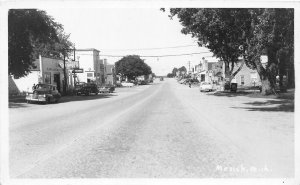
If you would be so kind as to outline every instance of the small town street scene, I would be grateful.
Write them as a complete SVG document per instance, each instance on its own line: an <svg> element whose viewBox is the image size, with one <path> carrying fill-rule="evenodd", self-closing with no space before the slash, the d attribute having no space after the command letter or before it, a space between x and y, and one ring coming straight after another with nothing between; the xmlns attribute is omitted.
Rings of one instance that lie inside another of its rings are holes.
<svg viewBox="0 0 300 185"><path fill-rule="evenodd" d="M294 3L289 3L286 8L108 8L82 8L80 15L75 8L58 8L7 9L8 27L8 88L8 121L8 166L4 167L12 180L33 179L111 179L117 178L178 179L190 178L197 179L274 179L281 183L297 178L296 171L296 159L295 98L296 76L294 56Z"/></svg>

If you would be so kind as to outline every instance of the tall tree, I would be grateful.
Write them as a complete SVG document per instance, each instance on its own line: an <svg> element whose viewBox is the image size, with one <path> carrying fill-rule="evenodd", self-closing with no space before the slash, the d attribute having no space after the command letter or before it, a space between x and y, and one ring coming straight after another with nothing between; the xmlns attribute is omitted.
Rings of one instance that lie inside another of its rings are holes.
<svg viewBox="0 0 300 185"><path fill-rule="evenodd" d="M178 71L179 70L175 67L174 69L173 67L172 74L174 76L176 76L176 74Z"/></svg>
<svg viewBox="0 0 300 185"><path fill-rule="evenodd" d="M48 53L44 55L53 56L59 56L67 50L59 50L54 46L60 44L67 43L68 39L62 38L64 35L63 30L63 26L55 21L51 16L47 15L45 11L41 11L36 9L10 9L8 15L8 62L9 74L14 76L14 78L19 78L27 75L34 66L33 61L35 60L38 53ZM71 43L68 44L68 48Z"/></svg>
<svg viewBox="0 0 300 185"><path fill-rule="evenodd" d="M198 9L194 8L190 9L175 8L170 10L170 18L176 15L183 26L182 33L189 34L198 39L199 45L204 45L210 49L216 56L224 61L225 65L225 76L231 80L239 71L242 67L243 63L238 70L234 72L234 65L240 56L244 56L245 60L247 66L258 71L262 82L262 93L267 94L274 93L276 71L277 73L279 51L293 51L293 21L294 17L292 9L222 9L218 8L212 9ZM264 68L259 57L264 53L261 52L266 52L268 56L268 63L266 68Z"/></svg>
<svg viewBox="0 0 300 185"><path fill-rule="evenodd" d="M130 80L134 80L137 77L143 75L147 75L152 74L151 67L146 64L138 55L130 55L123 57L123 58L115 63L116 71L117 74L121 74L122 77L126 77Z"/></svg>
<svg viewBox="0 0 300 185"><path fill-rule="evenodd" d="M186 74L187 70L185 66L183 66L179 68L178 71L183 72L185 72Z"/></svg>
<svg viewBox="0 0 300 185"><path fill-rule="evenodd" d="M242 53L239 48L244 42L246 34L244 30L248 29L250 25L250 15L246 9L220 9L216 8L212 9L210 8L206 9L186 8L175 8L170 10L171 18L176 15L183 26L182 33L186 34L190 34L197 39L200 46L204 45L212 51L216 57L220 58L224 61L225 65L225 77L229 79L230 82L242 67L242 64L238 70L234 71L234 66L238 61Z"/></svg>
<svg viewBox="0 0 300 185"><path fill-rule="evenodd" d="M250 9L251 17L252 20L251 25L251 31L249 35L249 40L247 40L245 49L246 53L246 59L247 64L251 66L258 71L262 82L262 90L263 94L270 94L275 92L276 75L279 75L281 80L280 86L282 90L282 81L283 75L286 75L286 70L291 66L291 70L293 70L294 56L294 13L293 9ZM261 62L260 57L264 53L266 53L268 57L268 62L265 67Z"/></svg>

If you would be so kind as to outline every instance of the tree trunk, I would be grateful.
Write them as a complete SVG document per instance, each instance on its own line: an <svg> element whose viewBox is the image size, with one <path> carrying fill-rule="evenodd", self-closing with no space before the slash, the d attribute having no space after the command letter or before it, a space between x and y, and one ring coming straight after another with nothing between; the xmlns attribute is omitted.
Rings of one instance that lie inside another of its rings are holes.
<svg viewBox="0 0 300 185"><path fill-rule="evenodd" d="M275 88L275 83L273 79L272 81L272 76L268 72L262 65L260 61L255 61L257 71L260 77L262 85L261 90L261 94L263 95L267 95L274 94L276 93Z"/></svg>
<svg viewBox="0 0 300 185"><path fill-rule="evenodd" d="M232 74L233 69L231 70L230 79L230 83L231 81L238 73L243 67L245 62L246 61L242 60L241 64L237 70L233 73Z"/></svg>
<svg viewBox="0 0 300 185"><path fill-rule="evenodd" d="M275 92L273 88L272 87L270 80L266 77L261 77L261 84L262 82L261 93L263 95L269 95L274 93Z"/></svg>

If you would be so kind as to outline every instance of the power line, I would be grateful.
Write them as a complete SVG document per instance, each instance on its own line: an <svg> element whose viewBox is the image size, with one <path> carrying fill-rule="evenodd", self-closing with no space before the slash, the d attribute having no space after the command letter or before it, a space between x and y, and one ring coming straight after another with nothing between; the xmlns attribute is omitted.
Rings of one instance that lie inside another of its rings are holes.
<svg viewBox="0 0 300 185"><path fill-rule="evenodd" d="M112 51L123 51L138 50L155 50L164 49L179 48L190 47L195 46L199 47L196 45L182 45L178 46L174 46L166 47L150 48L144 48L128 49L103 49L101 50Z"/></svg>
<svg viewBox="0 0 300 185"><path fill-rule="evenodd" d="M194 55L198 54L211 53L209 52L199 52L197 53L188 53L182 54L166 55L150 55L142 56L142 55L139 57L149 58L154 57L152 58L165 57L179 56ZM109 57L124 57L124 55L101 55L100 53L100 56ZM85 54L88 55L90 54Z"/></svg>
<svg viewBox="0 0 300 185"><path fill-rule="evenodd" d="M195 55L207 53L212 53L210 52L198 52L196 53L189 53L179 54L159 55L148 55L142 56L144 55L139 55L140 57L149 58L156 58L169 57L180 56ZM105 55L99 54L99 56L106 57L121 57L121 58L129 55ZM86 54L80 53L82 54L77 54L80 55L94 55L92 54ZM49 50L47 51L55 52L60 53L58 52L53 50ZM209 57L211 56L207 56L205 57Z"/></svg>

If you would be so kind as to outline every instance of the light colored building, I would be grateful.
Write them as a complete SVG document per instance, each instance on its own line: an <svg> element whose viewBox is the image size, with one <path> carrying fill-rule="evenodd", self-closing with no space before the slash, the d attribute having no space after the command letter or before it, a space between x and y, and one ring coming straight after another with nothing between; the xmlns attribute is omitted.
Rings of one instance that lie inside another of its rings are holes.
<svg viewBox="0 0 300 185"><path fill-rule="evenodd" d="M110 85L114 85L116 84L116 80L115 67L114 65L108 64L106 62L105 69L106 75L105 79L106 77L105 83Z"/></svg>
<svg viewBox="0 0 300 185"><path fill-rule="evenodd" d="M63 69L61 65L63 61L59 59L50 58L42 57L40 55L39 59L37 59L33 62L36 67L37 68L32 68L30 73L26 76L18 79L15 79L11 78L10 83L11 83L11 87L14 87L15 91L23 92L27 92L32 91L32 88L33 84L43 83L56 85L59 91L62 92L63 86L63 82L64 78ZM17 86L17 91L16 89Z"/></svg>
<svg viewBox="0 0 300 185"><path fill-rule="evenodd" d="M234 76L233 82L235 82L239 85L238 86L244 87L242 86L256 86L261 85L261 81L258 72L255 70L250 69L245 63L242 68L235 77ZM239 63L235 65L234 70L235 72L238 69L241 64L242 63Z"/></svg>
<svg viewBox="0 0 300 185"><path fill-rule="evenodd" d="M92 48L87 48L89 49L76 49L75 54L75 58L79 61L79 69L82 69L82 73L76 73L76 82L84 82L88 83L91 82L95 83L100 86L104 81L104 75L102 71L101 73L101 65L103 65L103 63L100 59L100 54L99 56L100 51L96 49ZM74 57L74 56L70 56L70 58Z"/></svg>

